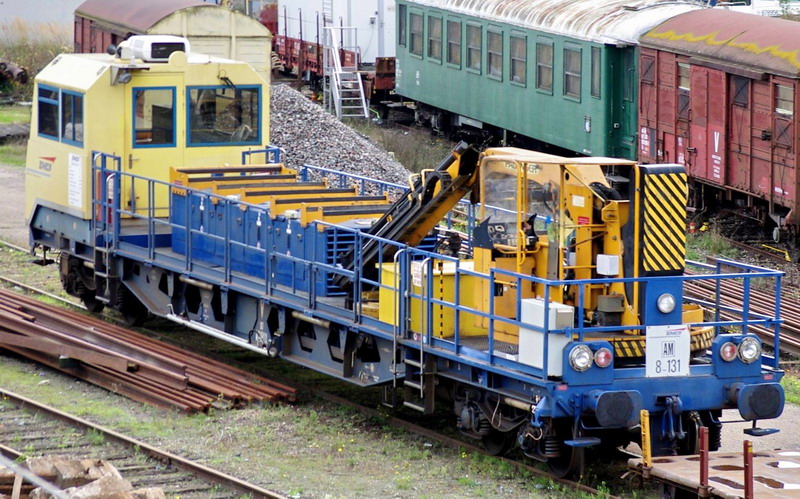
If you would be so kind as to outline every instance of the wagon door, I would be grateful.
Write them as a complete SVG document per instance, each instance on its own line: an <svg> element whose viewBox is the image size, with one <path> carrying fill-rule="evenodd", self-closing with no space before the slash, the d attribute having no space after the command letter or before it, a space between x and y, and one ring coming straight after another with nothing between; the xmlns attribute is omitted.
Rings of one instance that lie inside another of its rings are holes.
<svg viewBox="0 0 800 499"><path fill-rule="evenodd" d="M795 167L796 161L796 107L795 98L797 90L795 81L783 78L775 77L773 81L773 97L774 107L772 141L772 191L770 213L776 222L781 223L788 210L793 208L795 203L796 175ZM779 208L773 205L777 205L784 208Z"/></svg>
<svg viewBox="0 0 800 499"><path fill-rule="evenodd" d="M730 75L729 90L730 90L728 140L729 144L729 163L727 185L744 190L751 190L750 174L752 159L753 124L751 118L752 100L750 95L751 83L750 79L742 76Z"/></svg>
<svg viewBox="0 0 800 499"><path fill-rule="evenodd" d="M726 76L724 72L701 67L693 66L691 70L691 86L690 145L693 158L690 174L698 178L718 184L724 184L726 180L725 162L726 158L726 149L725 145L727 113L727 93Z"/></svg>

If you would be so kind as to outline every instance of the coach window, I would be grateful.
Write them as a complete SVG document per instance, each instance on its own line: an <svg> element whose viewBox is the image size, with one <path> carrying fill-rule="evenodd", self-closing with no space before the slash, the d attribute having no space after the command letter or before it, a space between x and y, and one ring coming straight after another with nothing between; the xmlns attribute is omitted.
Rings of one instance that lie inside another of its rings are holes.
<svg viewBox="0 0 800 499"><path fill-rule="evenodd" d="M458 21L447 20L447 63L460 67L461 63L461 52L462 40L461 23Z"/></svg>
<svg viewBox="0 0 800 499"><path fill-rule="evenodd" d="M38 135L57 140L58 140L59 124L59 91L55 88L43 86L39 86L37 95L38 103Z"/></svg>
<svg viewBox="0 0 800 499"><path fill-rule="evenodd" d="M442 57L442 17L428 16L428 58L441 63Z"/></svg>
<svg viewBox="0 0 800 499"><path fill-rule="evenodd" d="M537 67L536 88L552 94L553 78L553 46L552 41L546 40L537 41L536 48L536 63Z"/></svg>
<svg viewBox="0 0 800 499"><path fill-rule="evenodd" d="M591 96L597 98L601 98L601 52L599 47L591 47Z"/></svg>
<svg viewBox="0 0 800 499"><path fill-rule="evenodd" d="M574 48L564 48L564 80L563 95L579 99L581 90L581 74L582 70L581 59L581 50Z"/></svg>
<svg viewBox="0 0 800 499"><path fill-rule="evenodd" d="M510 55L511 77L511 82L525 86L527 78L527 39L523 36L510 35Z"/></svg>
<svg viewBox="0 0 800 499"><path fill-rule="evenodd" d="M405 47L406 45L406 5L402 4L398 6L398 45Z"/></svg>
<svg viewBox="0 0 800 499"><path fill-rule="evenodd" d="M154 87L152 88L133 88L134 121L134 147L169 147L175 145L175 88Z"/></svg>
<svg viewBox="0 0 800 499"><path fill-rule="evenodd" d="M189 146L230 145L258 145L260 141L259 125L260 107L260 88L253 86L210 86L208 87L188 87L188 120L189 126L187 142Z"/></svg>
<svg viewBox="0 0 800 499"><path fill-rule="evenodd" d="M749 105L749 96L750 82L749 78L740 76L732 75L731 80L733 88L733 104L737 106L747 108Z"/></svg>
<svg viewBox="0 0 800 499"><path fill-rule="evenodd" d="M794 109L794 100L793 87L791 86L777 84L775 87L775 144L787 147L792 147L793 132L792 128Z"/></svg>
<svg viewBox="0 0 800 499"><path fill-rule="evenodd" d="M409 51L410 53L421 57L423 54L423 18L421 14L411 12L409 19L409 30L410 34Z"/></svg>
<svg viewBox="0 0 800 499"><path fill-rule="evenodd" d="M684 120L688 120L689 116L690 100L690 66L686 63L678 63L678 119Z"/></svg>
<svg viewBox="0 0 800 499"><path fill-rule="evenodd" d="M480 72L481 70L481 56L482 58L481 45L482 41L481 36L481 26L477 25L467 24L467 58L466 65L468 69Z"/></svg>
<svg viewBox="0 0 800 499"><path fill-rule="evenodd" d="M503 37L501 32L488 30L487 33L487 72L489 76L494 79L502 80L503 74Z"/></svg>
<svg viewBox="0 0 800 499"><path fill-rule="evenodd" d="M83 140L83 96L74 92L62 91L61 96L61 113L62 141L66 143L82 146Z"/></svg>

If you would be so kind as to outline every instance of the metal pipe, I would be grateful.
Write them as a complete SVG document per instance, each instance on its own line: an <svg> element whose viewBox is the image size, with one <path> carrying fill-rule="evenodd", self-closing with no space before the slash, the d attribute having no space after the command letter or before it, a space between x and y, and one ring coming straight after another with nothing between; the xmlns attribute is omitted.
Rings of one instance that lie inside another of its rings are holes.
<svg viewBox="0 0 800 499"><path fill-rule="evenodd" d="M502 399L505 404L518 409L525 411L531 411L532 404L531 403L508 397L505 397Z"/></svg>
<svg viewBox="0 0 800 499"><path fill-rule="evenodd" d="M167 319L195 330L257 353L264 355L268 355L268 351L254 346L248 342L232 335L221 332L207 325L191 320L185 319L173 313L169 313L165 315Z"/></svg>
<svg viewBox="0 0 800 499"><path fill-rule="evenodd" d="M324 328L330 328L330 321L316 318L307 316L297 311L292 311L291 315L295 318Z"/></svg>
<svg viewBox="0 0 800 499"><path fill-rule="evenodd" d="M744 473L744 495L745 499L750 499L754 498L753 479L754 481L753 458L753 446L751 440L744 440L743 445Z"/></svg>
<svg viewBox="0 0 800 499"><path fill-rule="evenodd" d="M191 278L184 275L179 275L179 281L208 291L213 291L213 285L208 283Z"/></svg>

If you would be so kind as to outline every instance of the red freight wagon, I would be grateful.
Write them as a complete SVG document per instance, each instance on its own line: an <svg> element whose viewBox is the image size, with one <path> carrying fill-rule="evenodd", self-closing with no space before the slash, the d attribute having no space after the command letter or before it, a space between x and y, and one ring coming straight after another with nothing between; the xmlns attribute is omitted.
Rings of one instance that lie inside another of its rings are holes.
<svg viewBox="0 0 800 499"><path fill-rule="evenodd" d="M640 65L639 158L649 162L677 162L685 165L692 180L692 197L698 209L703 209L710 202L732 202L750 216L773 221L778 229L789 230L794 237L800 216L798 212L797 141L797 91L800 68L800 25L794 22L716 9L704 9L681 14L656 27L641 38Z"/></svg>

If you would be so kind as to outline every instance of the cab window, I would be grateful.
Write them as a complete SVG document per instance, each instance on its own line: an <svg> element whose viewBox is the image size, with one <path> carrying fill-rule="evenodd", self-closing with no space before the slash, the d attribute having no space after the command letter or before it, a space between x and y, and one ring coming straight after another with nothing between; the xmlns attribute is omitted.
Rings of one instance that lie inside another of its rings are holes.
<svg viewBox="0 0 800 499"><path fill-rule="evenodd" d="M205 86L187 88L188 102L188 145L192 146L260 144L260 87L238 86L234 88L230 86Z"/></svg>
<svg viewBox="0 0 800 499"><path fill-rule="evenodd" d="M62 91L61 96L61 134L63 142L71 143L77 145L82 145L83 141L83 96L72 92Z"/></svg>
<svg viewBox="0 0 800 499"><path fill-rule="evenodd" d="M153 87L149 88L133 88L134 121L134 147L169 147L175 145L175 89L171 87Z"/></svg>
<svg viewBox="0 0 800 499"><path fill-rule="evenodd" d="M38 107L37 116L37 131L39 136L74 145L83 146L83 95L79 93L43 85L38 87L37 94Z"/></svg>
<svg viewBox="0 0 800 499"><path fill-rule="evenodd" d="M41 86L38 89L38 134L45 137L59 140L59 90L51 87Z"/></svg>

